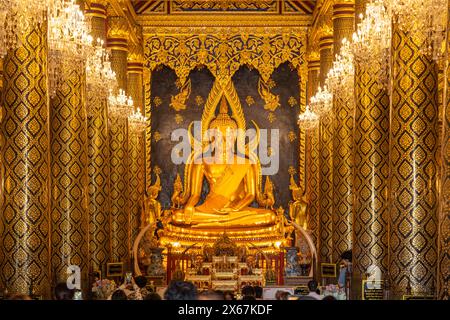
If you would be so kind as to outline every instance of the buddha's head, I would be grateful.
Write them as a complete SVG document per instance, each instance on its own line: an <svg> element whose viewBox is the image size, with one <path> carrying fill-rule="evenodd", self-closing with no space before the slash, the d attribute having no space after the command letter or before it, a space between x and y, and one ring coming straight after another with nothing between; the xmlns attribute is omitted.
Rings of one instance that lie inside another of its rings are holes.
<svg viewBox="0 0 450 320"><path fill-rule="evenodd" d="M213 138L211 140L212 143L222 143L222 151L228 150L233 147L237 137L237 131L238 127L236 121L231 118L228 113L228 104L225 96L222 96L220 106L219 113L211 122L209 126L209 130L213 132L212 134ZM220 136L222 141L216 141L215 139Z"/></svg>

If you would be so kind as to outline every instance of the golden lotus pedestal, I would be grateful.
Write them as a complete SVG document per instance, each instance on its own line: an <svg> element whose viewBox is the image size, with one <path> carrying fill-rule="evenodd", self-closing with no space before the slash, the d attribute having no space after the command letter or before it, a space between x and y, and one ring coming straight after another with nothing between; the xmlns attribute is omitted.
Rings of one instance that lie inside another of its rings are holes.
<svg viewBox="0 0 450 320"><path fill-rule="evenodd" d="M225 233L230 240L239 247L243 245L251 249L260 250L264 252L271 252L278 251L280 247L287 245L289 241L285 236L285 232L283 222L279 222L273 225L261 226L219 226L197 227L193 228L188 225L180 225L169 222L164 225L164 229L159 233L160 237L160 245L163 247L172 247L181 249L186 248L201 248L206 245L213 246Z"/></svg>

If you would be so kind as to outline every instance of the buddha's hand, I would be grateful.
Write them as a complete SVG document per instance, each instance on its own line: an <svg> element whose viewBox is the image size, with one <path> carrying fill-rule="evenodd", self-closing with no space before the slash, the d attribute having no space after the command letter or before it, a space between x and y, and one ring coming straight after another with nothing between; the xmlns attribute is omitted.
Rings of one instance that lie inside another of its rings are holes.
<svg viewBox="0 0 450 320"><path fill-rule="evenodd" d="M224 207L226 208L218 209L214 209L215 212L222 215L227 215L231 212L234 212L238 210L234 210L231 208Z"/></svg>

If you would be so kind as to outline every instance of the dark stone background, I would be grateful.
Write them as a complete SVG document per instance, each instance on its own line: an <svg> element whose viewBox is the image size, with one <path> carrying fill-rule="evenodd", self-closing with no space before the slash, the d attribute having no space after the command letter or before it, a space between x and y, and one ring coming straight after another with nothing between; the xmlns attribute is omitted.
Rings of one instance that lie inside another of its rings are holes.
<svg viewBox="0 0 450 320"><path fill-rule="evenodd" d="M247 127L253 127L251 120L255 121L261 129L279 129L280 137L279 147L280 157L279 173L270 177L274 184L276 205L288 209L288 203L291 199L290 193L288 168L293 165L298 171L298 131L297 120L299 108L298 104L292 107L287 102L292 95L299 102L299 80L296 70L291 70L287 62L275 70L271 77L277 85L271 89L272 94L280 95L280 105L274 113L277 119L272 123L268 120L269 111L264 109L264 102L258 92L258 86L259 74L257 70L251 70L245 66L238 70L232 79L244 110ZM163 208L169 208L173 187L173 183L178 172L183 179L184 171L184 165L176 165L172 163L171 158L172 148L179 142L171 140L171 131L180 128L187 128L192 121L201 119L203 108L214 82L214 78L207 68L196 69L190 73L191 85L191 94L187 102L187 109L176 112L170 105L171 96L175 96L179 91L175 83L177 79L175 72L166 66L159 68L152 73L152 85L151 89L152 97L152 132L158 131L161 135L161 139L157 143L152 137L152 146L151 155L152 167L156 165L160 167L162 171L161 177L162 189L159 198ZM175 117L178 112L185 120L180 124L175 123ZM196 96L201 96L204 101L203 105L199 106L195 103ZM292 143L287 136L290 131L295 132L296 138ZM253 97L255 103L249 107L246 101L247 96ZM155 106L154 97L161 97L162 105ZM208 193L206 181L203 190L204 195Z"/></svg>

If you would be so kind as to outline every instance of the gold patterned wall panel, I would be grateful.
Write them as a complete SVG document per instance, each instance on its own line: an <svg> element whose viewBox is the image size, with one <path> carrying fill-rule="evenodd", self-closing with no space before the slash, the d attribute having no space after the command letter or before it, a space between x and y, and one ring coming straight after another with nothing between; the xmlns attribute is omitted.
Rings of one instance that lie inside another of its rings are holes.
<svg viewBox="0 0 450 320"><path fill-rule="evenodd" d="M127 120L114 118L110 122L109 132L110 134L110 158L111 170L110 174L111 184L110 188L111 208L110 219L111 217L111 261L122 261L126 262L129 256L129 237L128 233L129 229L128 189L128 165L127 156L128 152L127 147Z"/></svg>
<svg viewBox="0 0 450 320"><path fill-rule="evenodd" d="M306 137L306 133L304 129L299 129L299 148L298 152L299 172L299 185L305 192L306 190ZM308 80L308 73L307 64L305 63L300 65L297 71L299 78L299 113L304 112L306 107L307 101L306 92L306 88Z"/></svg>
<svg viewBox="0 0 450 320"><path fill-rule="evenodd" d="M49 209L49 181L50 175L49 164L49 119L47 99L47 79L45 71L47 67L46 25L25 34L21 40L21 45L5 57L4 62L3 111L3 120L1 124L2 154L1 165L1 218L0 275L2 284L7 286L10 292L28 294L31 285L35 289L36 293L50 298L49 237L50 214Z"/></svg>
<svg viewBox="0 0 450 320"><path fill-rule="evenodd" d="M320 119L319 128L319 179L320 183L319 198L319 209L320 217L319 230L320 236L319 245L319 256L321 262L328 262L332 261L333 243L333 158L333 135L334 129L332 116L325 116ZM321 40L320 55L320 73L319 77L321 86L324 84L326 75L332 64L333 55L332 52L332 37L328 36Z"/></svg>
<svg viewBox="0 0 450 320"><path fill-rule="evenodd" d="M144 148L144 134L141 132L130 132L128 137L129 157L129 169L128 198L129 202L128 206L129 210L130 243L130 247L132 246L139 231L140 223L140 217L144 194L144 181L145 163L144 159L145 155ZM131 65L129 63L128 84L128 91L134 102L136 108L140 108L141 112L145 112L143 109L144 102L143 93L143 85L142 62L138 71L135 64Z"/></svg>
<svg viewBox="0 0 450 320"><path fill-rule="evenodd" d="M87 123L88 127L88 169L89 191L89 267L95 270L104 266L109 261L110 249L110 223L109 214L110 210L109 189L109 179L110 175L109 164L109 148L107 106L106 100L100 101L94 98L92 102L96 105L88 106L93 108L96 112L90 112ZM92 3L90 9L87 13L91 18L91 24L92 28L91 33L94 39L99 39L106 40L106 10L104 6ZM87 97L91 96L88 92ZM92 95L96 95L93 91Z"/></svg>
<svg viewBox="0 0 450 320"><path fill-rule="evenodd" d="M343 101L340 97L335 97L333 102L334 124L333 145L333 196L334 200L333 207L333 257L334 261L339 261L341 255L344 251L352 249L352 230L353 208L353 144L354 101L353 98ZM333 4L333 17L334 55L339 54L343 38L351 38L354 28L354 5L351 3L338 3Z"/></svg>
<svg viewBox="0 0 450 320"><path fill-rule="evenodd" d="M50 109L51 121L51 217L52 224L51 237L52 248L51 259L54 276L58 281L65 281L67 277L67 266L72 265L80 266L83 277L87 276L88 239L87 192L87 142L86 111L84 103L84 81L85 74L78 69L65 69L65 81L56 91L56 95L51 101Z"/></svg>
<svg viewBox="0 0 450 320"><path fill-rule="evenodd" d="M306 162L307 174L306 172L307 180L306 187L307 197L309 201L307 217L309 219L307 224L316 247L319 248L319 244L318 242L320 237L319 230L319 191L320 187L319 180L319 133L318 128L307 130L306 137ZM318 60L313 61L309 60L308 63L308 98L315 94L318 84L319 79L318 75L320 64Z"/></svg>
<svg viewBox="0 0 450 320"><path fill-rule="evenodd" d="M264 35L242 34L221 35L209 34L157 35L146 36L144 51L146 67L152 70L159 65L167 65L175 71L183 85L190 73L197 65L205 65L224 86L237 70L243 65L247 64L258 70L263 80L267 82L275 69L282 63L288 61L296 68L303 64L304 52L305 34L292 34L287 33L274 35L268 34Z"/></svg>
<svg viewBox="0 0 450 320"><path fill-rule="evenodd" d="M393 86L391 112L390 149L390 188L391 192L389 253L390 261L389 269L394 297L398 297L405 292L409 283L413 293L432 293L431 289L436 287L437 255L437 223L436 174L437 122L438 118L437 101L437 67L433 61L420 53L420 47L424 41L417 36L412 37L399 30L394 23L392 46L393 56Z"/></svg>
<svg viewBox="0 0 450 320"><path fill-rule="evenodd" d="M438 277L438 299L448 299L450 292L449 284L450 276L450 97L449 93L450 79L450 64L449 57L447 57L445 72L445 79L446 83L445 94L445 104L444 106L441 143L441 164L442 168L440 186L440 204L439 227L439 244ZM447 39L447 53L450 46L450 39Z"/></svg>
<svg viewBox="0 0 450 320"><path fill-rule="evenodd" d="M387 90L377 83L377 74L379 67L374 60L370 69L362 68L357 64L355 68L355 97L356 101L354 138L355 142L355 163L354 192L355 196L353 230L354 237L353 250L353 260L355 271L359 276L364 275L368 267L372 265L378 266L383 274L387 275L388 265L388 207L389 151L389 98Z"/></svg>

